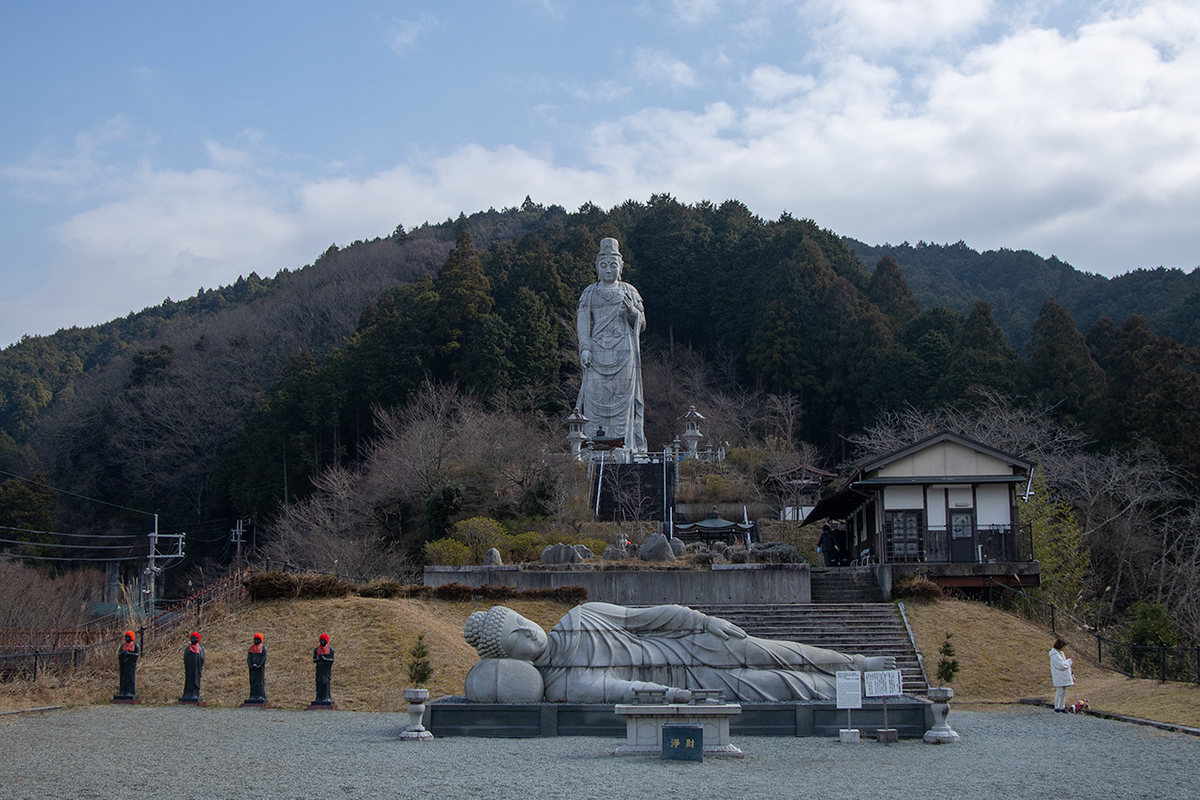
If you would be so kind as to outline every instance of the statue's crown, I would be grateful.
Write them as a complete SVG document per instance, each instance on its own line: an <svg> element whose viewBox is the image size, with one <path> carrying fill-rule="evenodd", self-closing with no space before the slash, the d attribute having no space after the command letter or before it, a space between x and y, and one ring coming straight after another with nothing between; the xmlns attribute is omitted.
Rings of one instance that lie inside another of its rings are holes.
<svg viewBox="0 0 1200 800"><path fill-rule="evenodd" d="M602 239L600 242L600 248L599 255L614 255L619 257L621 256L618 242L615 238L608 237Z"/></svg>

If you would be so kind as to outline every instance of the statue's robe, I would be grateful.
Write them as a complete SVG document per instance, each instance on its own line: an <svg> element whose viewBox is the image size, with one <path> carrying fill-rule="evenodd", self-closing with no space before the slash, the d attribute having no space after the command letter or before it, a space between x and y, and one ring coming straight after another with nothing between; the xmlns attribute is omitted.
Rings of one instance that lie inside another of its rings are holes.
<svg viewBox="0 0 1200 800"><path fill-rule="evenodd" d="M140 655L140 648L136 641L131 642L123 642L118 652L119 672L119 690L118 699L132 699L136 697L136 671L137 661Z"/></svg>
<svg viewBox="0 0 1200 800"><path fill-rule="evenodd" d="M185 685L183 695L179 700L187 702L198 702L200 698L200 688L205 655L204 647L198 643L188 645L184 652L185 679Z"/></svg>
<svg viewBox="0 0 1200 800"><path fill-rule="evenodd" d="M836 695L836 671L864 668L865 658L793 642L752 637L723 637L712 630L709 616L675 604L636 609L594 602L575 607L548 634L548 648L533 662L543 676L546 701L590 703L632 702L634 689L667 689L671 700L672 689L721 689L727 699L748 702L774 702L804 699L830 699Z"/></svg>
<svg viewBox="0 0 1200 800"><path fill-rule="evenodd" d="M267 650L264 644L255 644L250 647L247 653L247 661L249 677L249 696L246 702L253 703L266 703L265 688L265 664L267 657Z"/></svg>
<svg viewBox="0 0 1200 800"><path fill-rule="evenodd" d="M334 657L334 649L326 644L314 649L313 660L315 667L316 698L312 705L331 705L331 676Z"/></svg>

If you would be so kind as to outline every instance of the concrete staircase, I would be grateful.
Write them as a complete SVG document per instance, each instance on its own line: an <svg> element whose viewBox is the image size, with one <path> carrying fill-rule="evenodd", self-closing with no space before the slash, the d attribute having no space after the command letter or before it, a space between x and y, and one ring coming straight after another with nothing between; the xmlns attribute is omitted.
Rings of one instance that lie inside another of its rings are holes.
<svg viewBox="0 0 1200 800"><path fill-rule="evenodd" d="M898 608L890 603L816 603L810 604L691 606L696 610L734 622L752 635L764 638L794 641L853 654L893 656L902 673L904 694L924 694L928 687L919 659Z"/></svg>
<svg viewBox="0 0 1200 800"><path fill-rule="evenodd" d="M811 573L811 598L813 603L877 603L884 599L873 567L813 567Z"/></svg>

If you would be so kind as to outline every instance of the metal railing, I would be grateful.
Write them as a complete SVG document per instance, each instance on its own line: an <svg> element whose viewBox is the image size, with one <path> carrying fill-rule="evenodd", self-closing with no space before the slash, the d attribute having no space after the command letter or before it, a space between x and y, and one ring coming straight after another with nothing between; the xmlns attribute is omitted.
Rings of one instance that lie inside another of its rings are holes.
<svg viewBox="0 0 1200 800"><path fill-rule="evenodd" d="M1005 563L1033 561L1032 530L1028 524L980 526L968 537L956 537L948 527L885 522L883 530L884 563Z"/></svg>
<svg viewBox="0 0 1200 800"><path fill-rule="evenodd" d="M0 654L0 681L15 678L36 679L39 673L48 670L59 671L78 667L95 651L111 648L114 652L120 640L124 625L119 625L107 631L85 631L90 639L82 644L78 637L67 647L64 637L54 635L67 633L84 634L84 631L5 631L10 641L2 648L12 651ZM194 621L198 629L205 611L234 595L241 597L244 592L242 584L244 578L252 572L254 568L244 568L143 620L136 630L143 647L153 639ZM28 634L25 642L17 644L16 639L20 633Z"/></svg>
<svg viewBox="0 0 1200 800"><path fill-rule="evenodd" d="M1073 626L1095 640L1096 663L1131 677L1156 679L1162 682L1189 682L1200 683L1200 646L1135 645L1085 630L1082 624L1072 618ZM1001 601L1004 608L1034 622L1041 624L1057 635L1058 622L1063 617L1071 619L1053 604L988 577L986 603L995 608Z"/></svg>

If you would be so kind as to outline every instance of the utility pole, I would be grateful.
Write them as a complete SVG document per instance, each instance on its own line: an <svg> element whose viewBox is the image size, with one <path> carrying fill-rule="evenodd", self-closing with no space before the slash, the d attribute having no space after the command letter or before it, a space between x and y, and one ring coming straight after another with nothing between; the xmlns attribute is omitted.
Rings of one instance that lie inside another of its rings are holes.
<svg viewBox="0 0 1200 800"><path fill-rule="evenodd" d="M149 588L143 588L147 610L152 610L155 602L156 584L158 570L155 563L157 554L159 518L157 512L153 516L154 521L153 530L149 535L148 567L145 572Z"/></svg>
<svg viewBox="0 0 1200 800"><path fill-rule="evenodd" d="M236 546L236 562L239 567L241 566L241 554L244 537L243 519L239 518L236 523L236 527L231 530L231 540Z"/></svg>

